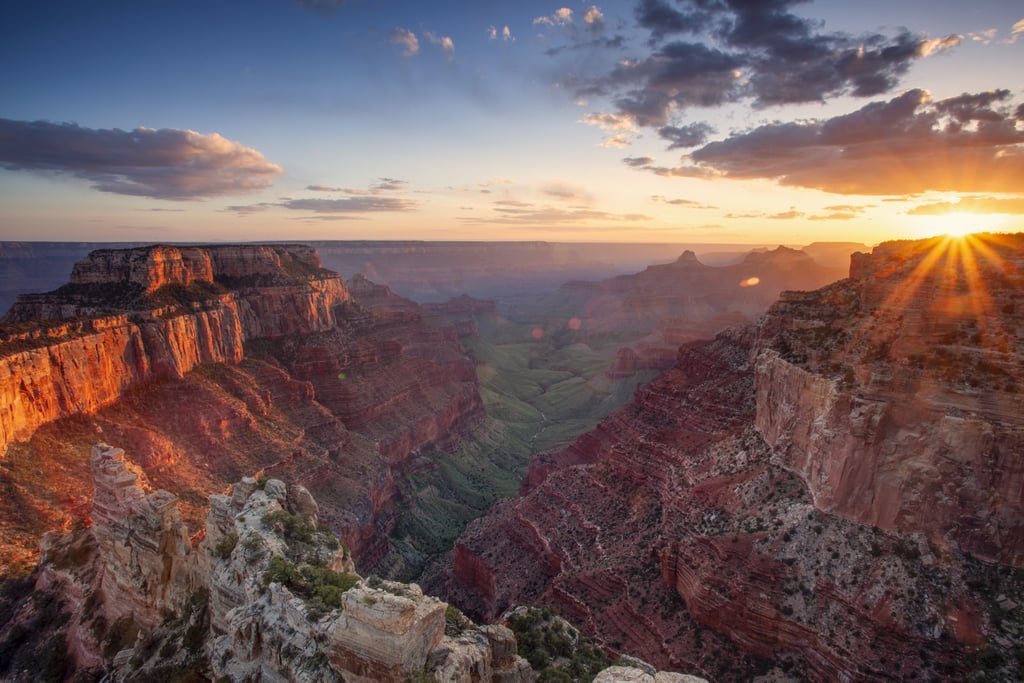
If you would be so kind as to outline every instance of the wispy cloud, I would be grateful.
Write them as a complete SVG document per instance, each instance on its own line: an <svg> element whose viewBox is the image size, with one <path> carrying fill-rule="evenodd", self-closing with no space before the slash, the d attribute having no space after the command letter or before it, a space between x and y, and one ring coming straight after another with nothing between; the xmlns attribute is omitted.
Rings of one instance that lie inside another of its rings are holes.
<svg viewBox="0 0 1024 683"><path fill-rule="evenodd" d="M416 35L411 31L401 27L397 27L390 33L389 38L391 42L403 48L403 55L410 57L416 55L419 51L419 41Z"/></svg>
<svg viewBox="0 0 1024 683"><path fill-rule="evenodd" d="M1008 41L1011 44L1015 43L1024 33L1024 18L1014 23L1011 29L1011 35Z"/></svg>
<svg viewBox="0 0 1024 683"><path fill-rule="evenodd" d="M427 30L424 35L430 43L439 46L448 57L450 59L454 58L455 48L452 38L447 36L439 36Z"/></svg>
<svg viewBox="0 0 1024 683"><path fill-rule="evenodd" d="M954 212L967 212L981 214L1006 214L1017 215L1024 214L1024 196L1005 198L1000 198L988 196L969 196L962 198L955 202L938 202L920 205L908 211L908 215L942 215Z"/></svg>
<svg viewBox="0 0 1024 683"><path fill-rule="evenodd" d="M487 33L490 40L496 40L500 39L505 42L514 42L515 39L508 25L504 25L500 30L495 26L488 26Z"/></svg>
<svg viewBox="0 0 1024 683"><path fill-rule="evenodd" d="M309 211L316 213L352 213L395 212L410 211L416 207L416 202L404 199L391 197L349 197L334 199L309 198L305 199L290 199L275 204L286 209Z"/></svg>
<svg viewBox="0 0 1024 683"><path fill-rule="evenodd" d="M106 192L171 200L190 200L258 191L270 186L274 177L282 172L281 168L265 159L261 153L215 133L203 134L191 130L138 128L128 131L117 129L91 129L71 123L31 122L0 119L0 166L9 170L67 174L89 181L95 189Z"/></svg>
<svg viewBox="0 0 1024 683"><path fill-rule="evenodd" d="M640 157L626 157L622 159L623 163L629 166L636 168L651 166L656 161L653 157L645 156Z"/></svg>
<svg viewBox="0 0 1024 683"><path fill-rule="evenodd" d="M807 220L815 221L838 220L851 220L856 217L856 213L844 212L833 212L826 214L809 215Z"/></svg>
<svg viewBox="0 0 1024 683"><path fill-rule="evenodd" d="M586 208L564 208L547 205L537 205L524 202L511 202L507 200L493 203L493 212L497 215L485 216L459 217L460 221L467 222L509 225L522 225L549 226L553 224L565 224L603 222L643 222L654 220L649 216L637 213L618 214Z"/></svg>
<svg viewBox="0 0 1024 683"><path fill-rule="evenodd" d="M595 33L603 31L605 27L604 15L598 7L593 5L586 10L583 16L583 22L587 29Z"/></svg>
<svg viewBox="0 0 1024 683"><path fill-rule="evenodd" d="M670 199L660 195L652 195L650 200L657 202L668 204L668 205L699 209L717 209L720 207L694 200L678 198Z"/></svg>
<svg viewBox="0 0 1024 683"><path fill-rule="evenodd" d="M364 214L384 212L408 212L419 208L419 202L400 197L390 196L394 192L405 189L406 181L384 177L364 189L332 186L320 184L306 186L307 192L340 193L348 196L336 198L323 198L319 197L303 198L286 197L274 202L263 202L254 204L229 206L225 210L243 217L279 208L298 211L305 211L317 214Z"/></svg>
<svg viewBox="0 0 1024 683"><path fill-rule="evenodd" d="M602 146L619 148L627 146L633 141L637 128L635 122L631 117L617 114L588 113L583 115L579 122L597 127L603 131L611 133L601 144Z"/></svg>
<svg viewBox="0 0 1024 683"><path fill-rule="evenodd" d="M589 204L593 202L593 196L580 187L573 186L563 183L553 182L541 186L540 190L543 195L563 201L572 202L582 204Z"/></svg>
<svg viewBox="0 0 1024 683"><path fill-rule="evenodd" d="M321 184L308 185L305 189L309 191L318 192L324 192L343 193L351 195L374 195L389 191L396 191L405 189L407 184L405 181L393 178L383 177L365 189Z"/></svg>
<svg viewBox="0 0 1024 683"><path fill-rule="evenodd" d="M558 9L550 15L546 16L542 16L534 18L532 23L535 25L560 26L569 25L573 23L573 11L569 8L563 7Z"/></svg>
<svg viewBox="0 0 1024 683"><path fill-rule="evenodd" d="M991 43L999 31L995 28L991 28L977 32L970 32L968 35L972 41L981 43L985 45L991 44Z"/></svg>

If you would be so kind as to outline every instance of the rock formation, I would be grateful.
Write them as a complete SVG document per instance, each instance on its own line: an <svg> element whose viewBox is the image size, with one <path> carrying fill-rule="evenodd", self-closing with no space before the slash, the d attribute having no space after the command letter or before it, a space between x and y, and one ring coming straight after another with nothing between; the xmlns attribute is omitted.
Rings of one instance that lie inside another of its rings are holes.
<svg viewBox="0 0 1024 683"><path fill-rule="evenodd" d="M201 363L242 361L244 343L249 339L326 331L336 325L332 309L349 298L340 277L321 268L315 252L306 246L246 246L193 248L165 247L96 251L75 266L68 286L46 295L22 295L4 318L10 325L0 341L0 449L15 439L27 439L38 426L69 415L91 413L118 400L130 388L151 379L180 378Z"/></svg>
<svg viewBox="0 0 1024 683"><path fill-rule="evenodd" d="M483 417L473 362L460 349L457 329L430 324L418 306L363 278L352 278L352 292L337 275L321 268L315 250L290 245L151 248L97 251L76 266L71 283L50 294L23 296L0 328L0 436L6 452L0 462L0 480L9 494L0 498L0 575L14 562L29 565L42 531L67 526L83 515L91 484L80 455L98 433L127 446L131 457L159 486L180 495L185 523L195 529L201 521L205 497L244 475L262 471L305 484L321 500L321 520L346 539L361 567L370 568L386 553L398 475L414 451L472 427Z"/></svg>
<svg viewBox="0 0 1024 683"><path fill-rule="evenodd" d="M813 293L785 295L758 327L724 333L713 341L682 346L675 366L570 448L535 457L520 499L503 503L468 528L457 544L446 595L471 615L487 620L513 604L547 604L615 651L634 653L661 669L694 671L718 681L792 677L803 680L1019 680L1024 576L1018 566L1023 540L1020 527L1021 375L1024 235L979 237L958 252L944 252L942 240L887 244L854 259L849 279Z"/></svg>
<svg viewBox="0 0 1024 683"><path fill-rule="evenodd" d="M515 637L500 625L479 628L464 620L450 618L446 604L423 594L417 586L357 577L348 550L317 524L317 504L306 489L276 480L242 479L229 494L212 496L205 537L192 545L183 534L175 496L167 491L145 492L145 481L132 471L121 450L100 443L92 449L92 469L97 493L93 526L66 536L48 536L35 588L69 604L69 617L61 630L78 670L109 674L116 680L165 680L186 674L234 680L404 681L418 675L458 683L471 681L530 682L537 676L516 652Z"/></svg>

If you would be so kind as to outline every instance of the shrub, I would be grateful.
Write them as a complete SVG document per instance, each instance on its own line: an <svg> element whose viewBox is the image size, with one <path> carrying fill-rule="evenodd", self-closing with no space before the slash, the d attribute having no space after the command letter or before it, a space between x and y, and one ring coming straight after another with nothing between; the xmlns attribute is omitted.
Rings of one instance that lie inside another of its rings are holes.
<svg viewBox="0 0 1024 683"><path fill-rule="evenodd" d="M342 595L358 582L359 577L351 574L334 571L322 566L304 565L300 567L279 556L273 556L264 575L264 585L279 583L297 595L306 599L315 610L340 608L342 602Z"/></svg>
<svg viewBox="0 0 1024 683"><path fill-rule="evenodd" d="M239 538L238 534L234 532L230 532L225 534L217 544L214 549L215 554L222 559L228 559L237 545Z"/></svg>
<svg viewBox="0 0 1024 683"><path fill-rule="evenodd" d="M311 543L316 529L300 515L294 515L283 510L279 510L274 512L265 514L261 519L263 525L274 530L285 537L289 541L296 541L306 544Z"/></svg>

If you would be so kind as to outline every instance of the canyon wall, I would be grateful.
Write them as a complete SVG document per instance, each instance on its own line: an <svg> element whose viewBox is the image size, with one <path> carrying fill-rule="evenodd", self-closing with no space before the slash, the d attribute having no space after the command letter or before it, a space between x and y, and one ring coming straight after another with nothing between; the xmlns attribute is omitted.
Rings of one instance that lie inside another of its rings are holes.
<svg viewBox="0 0 1024 683"><path fill-rule="evenodd" d="M1024 326L1018 308L1024 294L1024 257L1020 238L996 236L955 241L942 238L928 242L886 244L854 258L848 282L811 293L784 296L769 312L762 325L763 348L755 366L757 402L756 424L782 464L802 476L819 509L882 528L926 533L934 542L952 544L984 559L1024 566L1024 432L1022 349Z"/></svg>
<svg viewBox="0 0 1024 683"><path fill-rule="evenodd" d="M434 587L477 618L489 619L516 603L550 606L611 649L640 656L662 669L693 670L714 680L880 681L915 676L929 680L1020 679L1019 635L1023 630L1020 514L1021 374L1024 334L1023 236L991 235L958 244L942 240L889 244L854 259L851 278L814 292L786 293L759 325L681 347L676 365L568 449L535 457L520 498L500 504L459 537L447 581Z"/></svg>
<svg viewBox="0 0 1024 683"><path fill-rule="evenodd" d="M241 362L244 343L250 339L325 331L336 324L332 308L350 298L339 276L320 269L316 253L307 247L247 245L193 248L165 247L96 251L75 266L69 286L50 295L23 295L7 315L0 343L0 449L15 439L27 439L39 425L77 413L90 413L114 402L129 388L151 379L181 378L200 363ZM276 284L204 293L201 299L171 303L146 298L164 288L189 288L199 284L258 282L262 279ZM125 301L110 292L142 296Z"/></svg>

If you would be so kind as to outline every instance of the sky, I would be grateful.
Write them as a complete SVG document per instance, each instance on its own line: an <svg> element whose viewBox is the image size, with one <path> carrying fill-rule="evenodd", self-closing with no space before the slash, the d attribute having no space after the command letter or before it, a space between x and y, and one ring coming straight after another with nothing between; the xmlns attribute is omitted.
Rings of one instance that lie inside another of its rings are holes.
<svg viewBox="0 0 1024 683"><path fill-rule="evenodd" d="M850 240L867 243L964 230L1024 230L1024 6L1017 0L836 0L686 0L462 2L402 2L395 0L32 1L6 5L0 36L0 240L112 241L405 240L513 240L786 244Z"/></svg>

